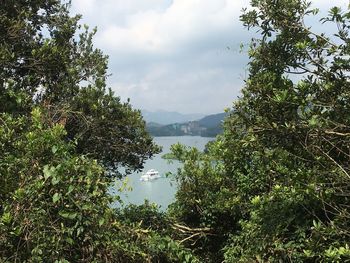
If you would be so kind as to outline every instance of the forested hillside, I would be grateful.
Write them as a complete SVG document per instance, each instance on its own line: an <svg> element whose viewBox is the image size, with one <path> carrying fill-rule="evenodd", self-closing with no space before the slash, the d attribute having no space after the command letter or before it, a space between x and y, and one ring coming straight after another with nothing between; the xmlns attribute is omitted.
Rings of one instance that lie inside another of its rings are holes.
<svg viewBox="0 0 350 263"><path fill-rule="evenodd" d="M214 114L206 116L198 120L188 122L168 124L169 125L161 125L157 123L147 123L147 129L149 133L153 136L182 136L186 135L195 136L210 137L214 137L221 133L223 129L223 122L224 118L229 114L226 113L220 113L218 114Z"/></svg>
<svg viewBox="0 0 350 263"><path fill-rule="evenodd" d="M154 111L141 110L142 115L144 119L147 123L157 123L161 125L168 125L174 123L182 123L197 120L203 117L205 115L203 114L184 114L176 112L171 112L162 110Z"/></svg>
<svg viewBox="0 0 350 263"><path fill-rule="evenodd" d="M178 184L177 198L166 213L149 203L112 208L111 203L119 200L118 195L112 196L109 188L124 175L116 171L130 172L140 170L145 160L160 151L147 132L140 111L134 109L106 87L107 71L107 57L92 45L95 31L79 24L79 17L70 17L69 5L57 0L39 0L34 1L2 1L0 11L0 262L272 262L350 262L350 106L349 63L350 47L349 35L350 23L350 11L334 7L318 22L329 29L327 33L316 33L306 23L319 12L304 0L255 0L242 13L241 20L246 28L258 32L249 49L249 71L241 96L234 104L224 123L223 132L207 145L205 152L179 145L173 145L171 155L183 164L175 176Z"/></svg>

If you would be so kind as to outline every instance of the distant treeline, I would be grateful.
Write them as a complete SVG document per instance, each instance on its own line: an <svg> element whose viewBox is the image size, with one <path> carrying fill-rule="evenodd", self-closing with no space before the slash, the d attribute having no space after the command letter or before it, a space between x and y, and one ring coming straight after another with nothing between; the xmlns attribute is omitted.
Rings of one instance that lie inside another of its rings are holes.
<svg viewBox="0 0 350 263"><path fill-rule="evenodd" d="M151 135L156 136L182 136L186 135L208 137L214 137L222 132L222 123L224 119L227 114L225 113L220 113L218 114L209 115L199 120L195 121L191 121L182 123L178 123L163 125L157 123L151 122L147 124L147 129Z"/></svg>

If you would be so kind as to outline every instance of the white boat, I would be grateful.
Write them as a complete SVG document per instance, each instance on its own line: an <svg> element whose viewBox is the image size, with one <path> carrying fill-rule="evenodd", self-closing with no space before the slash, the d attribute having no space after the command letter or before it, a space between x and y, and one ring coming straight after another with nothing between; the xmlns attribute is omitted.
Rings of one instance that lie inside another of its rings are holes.
<svg viewBox="0 0 350 263"><path fill-rule="evenodd" d="M160 178L159 172L153 169L148 170L145 174L144 174L140 177L140 181L148 181Z"/></svg>

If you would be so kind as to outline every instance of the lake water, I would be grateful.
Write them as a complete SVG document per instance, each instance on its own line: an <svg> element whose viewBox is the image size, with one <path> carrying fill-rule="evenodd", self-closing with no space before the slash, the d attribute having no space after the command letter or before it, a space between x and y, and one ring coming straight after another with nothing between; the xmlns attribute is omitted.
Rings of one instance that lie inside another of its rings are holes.
<svg viewBox="0 0 350 263"><path fill-rule="evenodd" d="M169 172L175 173L180 166L179 162L173 161L175 162L169 164L167 160L165 160L160 156L170 152L170 146L178 142L187 146L196 147L201 150L204 150L206 144L214 138L210 138L195 136L173 136L171 137L155 137L154 139L157 144L163 147L163 152L153 157L153 159L146 161L143 172L145 172L152 168L158 171L162 177L153 181L143 182L139 180L142 173L134 173L128 176L126 179L127 186L132 188L132 190L119 193L124 204L132 203L133 204L143 204L145 199L146 199L153 203L160 205L162 210L165 210L169 204L173 202L176 191L176 183L172 176L166 177L165 174Z"/></svg>

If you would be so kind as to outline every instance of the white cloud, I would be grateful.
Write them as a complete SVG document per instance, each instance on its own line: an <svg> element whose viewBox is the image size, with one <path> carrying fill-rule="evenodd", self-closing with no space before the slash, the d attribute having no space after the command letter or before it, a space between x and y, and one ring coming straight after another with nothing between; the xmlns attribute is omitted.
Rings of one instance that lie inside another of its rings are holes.
<svg viewBox="0 0 350 263"><path fill-rule="evenodd" d="M83 13L83 22L93 26L98 26L98 32L95 39L95 44L110 56L110 71L113 75L110 81L110 85L122 99L131 98L132 103L137 107L153 110L161 108L167 110L174 110L185 112L201 112L206 113L217 112L230 105L238 94L243 82L247 60L247 55L238 52L240 42L247 43L254 32L247 32L238 19L242 8L249 6L250 0L99 0L73 0L73 13ZM330 1L326 0L317 0L313 6L322 8L323 12L333 5L341 5L346 8L349 0ZM225 49L229 46L230 50Z"/></svg>
<svg viewBox="0 0 350 263"><path fill-rule="evenodd" d="M194 0L175 0L166 7L159 8L162 1L136 1L122 1L98 1L88 0L87 7L83 8L82 0L79 0L74 6L76 9L81 8L89 13L92 8L91 6L94 2L95 12L101 14L93 21L99 23L98 18L101 22L97 40L97 44L101 47L113 52L136 52L140 51L157 52L170 52L198 38L210 37L211 33L220 32L229 28L233 30L236 24L240 26L238 19L240 10L247 1L213 0L204 1ZM104 21L107 16L108 21Z"/></svg>
<svg viewBox="0 0 350 263"><path fill-rule="evenodd" d="M83 13L81 14L88 15L95 11L96 5L96 0L74 0L73 3L73 9L78 11L78 13Z"/></svg>

